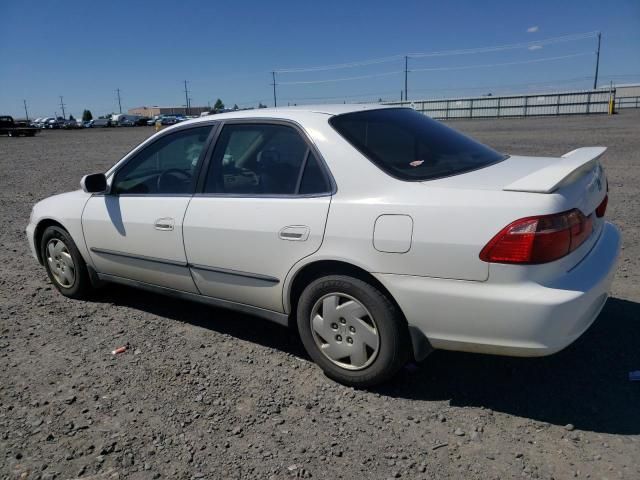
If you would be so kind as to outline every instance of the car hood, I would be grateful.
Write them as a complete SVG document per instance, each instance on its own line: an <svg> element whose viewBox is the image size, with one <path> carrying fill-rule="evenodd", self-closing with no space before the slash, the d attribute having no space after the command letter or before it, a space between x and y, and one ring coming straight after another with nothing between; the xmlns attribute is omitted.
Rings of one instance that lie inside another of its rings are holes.
<svg viewBox="0 0 640 480"><path fill-rule="evenodd" d="M64 216L65 210L69 212L81 211L88 199L91 195L80 189L74 191L58 194L42 199L34 205L33 209L39 216L46 217L50 216L54 213L58 216Z"/></svg>

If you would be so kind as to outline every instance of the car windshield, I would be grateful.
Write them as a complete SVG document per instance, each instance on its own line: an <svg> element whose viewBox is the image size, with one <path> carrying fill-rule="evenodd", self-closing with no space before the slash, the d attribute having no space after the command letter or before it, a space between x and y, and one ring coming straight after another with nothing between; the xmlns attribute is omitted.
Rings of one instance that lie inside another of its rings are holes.
<svg viewBox="0 0 640 480"><path fill-rule="evenodd" d="M459 174L485 167L505 159L506 156L420 113L408 108L388 108L350 113L334 116L329 123L348 141L372 162L391 176L402 180L417 181L430 180Z"/></svg>

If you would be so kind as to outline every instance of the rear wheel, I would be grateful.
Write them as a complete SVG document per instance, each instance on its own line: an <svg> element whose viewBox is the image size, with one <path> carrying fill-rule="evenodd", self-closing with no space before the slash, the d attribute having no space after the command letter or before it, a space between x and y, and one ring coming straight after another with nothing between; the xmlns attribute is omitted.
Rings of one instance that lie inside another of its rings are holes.
<svg viewBox="0 0 640 480"><path fill-rule="evenodd" d="M56 288L64 295L71 298L79 299L86 298L91 290L91 286L86 264L71 237L64 229L56 226L50 226L44 231L41 242L41 254L48 276Z"/></svg>
<svg viewBox="0 0 640 480"><path fill-rule="evenodd" d="M308 285L300 296L297 312L297 322L301 338L308 353L330 378L344 384L356 387L368 387L384 382L396 374L409 358L409 339L407 326L400 312L385 294L371 284L349 276L335 275L321 278Z"/></svg>

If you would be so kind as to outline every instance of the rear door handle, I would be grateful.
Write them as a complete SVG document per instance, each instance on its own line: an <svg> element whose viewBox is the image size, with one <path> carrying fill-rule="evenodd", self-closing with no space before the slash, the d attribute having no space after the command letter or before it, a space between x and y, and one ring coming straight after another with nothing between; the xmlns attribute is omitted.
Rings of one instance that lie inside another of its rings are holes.
<svg viewBox="0 0 640 480"><path fill-rule="evenodd" d="M154 228L157 230L164 231L173 231L175 222L173 218L165 217L163 218L157 219L154 224Z"/></svg>
<svg viewBox="0 0 640 480"><path fill-rule="evenodd" d="M294 241L307 241L309 234L309 227L305 226L286 226L280 230L279 234L279 238L283 240Z"/></svg>

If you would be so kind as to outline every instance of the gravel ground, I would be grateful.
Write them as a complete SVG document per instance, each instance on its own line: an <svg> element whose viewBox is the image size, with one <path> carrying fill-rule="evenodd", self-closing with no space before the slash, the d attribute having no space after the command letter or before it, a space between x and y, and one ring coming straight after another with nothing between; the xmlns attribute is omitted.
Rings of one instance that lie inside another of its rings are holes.
<svg viewBox="0 0 640 480"><path fill-rule="evenodd" d="M549 358L521 359L437 352L420 365L407 367L393 382L375 391L358 391L330 382L309 360L296 336L281 327L251 317L119 287L108 287L91 302L66 300L50 285L43 268L29 256L23 232L33 202L53 194L77 188L81 174L104 170L153 131L149 128L48 131L35 138L0 139L0 478L186 479L197 478L499 478L640 478L640 383L628 382L627 373L640 367L640 111L627 111L617 116L461 121L452 125L507 153L559 155L581 145L609 145L605 161L611 185L609 217L622 228L626 245L609 302L593 327L571 347ZM128 352L113 357L111 349L129 343Z"/></svg>

